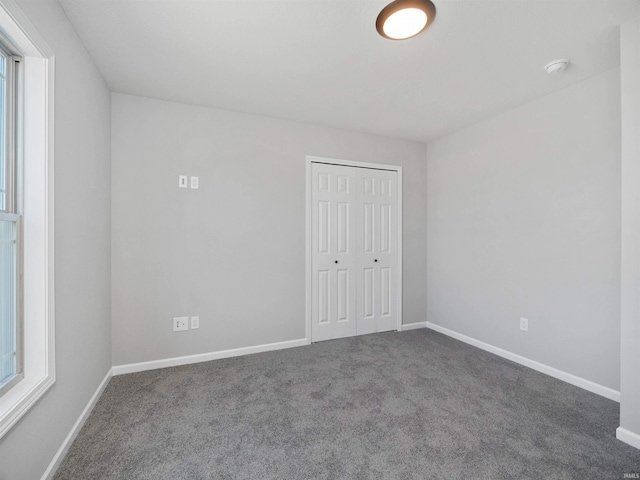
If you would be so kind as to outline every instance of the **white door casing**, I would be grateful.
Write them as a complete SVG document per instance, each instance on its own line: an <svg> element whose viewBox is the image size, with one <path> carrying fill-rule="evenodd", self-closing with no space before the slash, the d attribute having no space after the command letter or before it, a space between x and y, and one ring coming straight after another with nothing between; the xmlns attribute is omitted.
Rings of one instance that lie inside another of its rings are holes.
<svg viewBox="0 0 640 480"><path fill-rule="evenodd" d="M313 342L362 334L401 329L401 167L311 157L307 158L307 342Z"/></svg>

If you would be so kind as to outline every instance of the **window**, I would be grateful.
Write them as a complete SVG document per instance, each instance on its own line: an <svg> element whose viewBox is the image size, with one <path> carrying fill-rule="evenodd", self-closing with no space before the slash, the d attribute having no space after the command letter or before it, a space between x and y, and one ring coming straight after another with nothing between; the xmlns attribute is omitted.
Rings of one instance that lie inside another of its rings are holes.
<svg viewBox="0 0 640 480"><path fill-rule="evenodd" d="M53 142L54 116L55 58L53 52L13 0L0 0L0 143L0 440L55 383L55 328L54 243L54 155ZM22 58L13 57L19 53Z"/></svg>
<svg viewBox="0 0 640 480"><path fill-rule="evenodd" d="M18 196L19 189L16 133L19 129L18 116L18 93L20 66L20 58L13 55L16 49L0 39L0 396L7 391L22 378L22 342L21 333L22 329L20 272L21 268L21 227L19 206L21 202Z"/></svg>

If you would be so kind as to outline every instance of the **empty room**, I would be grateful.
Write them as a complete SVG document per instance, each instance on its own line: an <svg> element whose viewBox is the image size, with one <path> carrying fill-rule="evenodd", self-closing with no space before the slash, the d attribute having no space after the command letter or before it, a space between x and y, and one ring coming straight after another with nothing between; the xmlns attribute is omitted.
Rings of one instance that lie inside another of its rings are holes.
<svg viewBox="0 0 640 480"><path fill-rule="evenodd" d="M640 479L640 0L0 0L0 480L409 479Z"/></svg>

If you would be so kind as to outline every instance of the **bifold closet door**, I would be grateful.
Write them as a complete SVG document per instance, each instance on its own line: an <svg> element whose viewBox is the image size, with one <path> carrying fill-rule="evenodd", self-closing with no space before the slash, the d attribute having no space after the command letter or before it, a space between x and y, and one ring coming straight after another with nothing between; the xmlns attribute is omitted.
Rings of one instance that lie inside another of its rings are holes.
<svg viewBox="0 0 640 480"><path fill-rule="evenodd" d="M359 211L356 217L357 240L357 335L394 330L397 330L397 286L398 248L397 215L398 209L397 172L393 171L358 168L357 173L357 203Z"/></svg>
<svg viewBox="0 0 640 480"><path fill-rule="evenodd" d="M393 330L397 329L397 312L398 212L397 172L319 163L313 162L312 167L312 217L311 221L312 275L312 322L311 337L313 342L362 334Z"/></svg>
<svg viewBox="0 0 640 480"><path fill-rule="evenodd" d="M356 317L356 235L354 217L356 199L356 168L318 163L312 163L312 342L357 335Z"/></svg>

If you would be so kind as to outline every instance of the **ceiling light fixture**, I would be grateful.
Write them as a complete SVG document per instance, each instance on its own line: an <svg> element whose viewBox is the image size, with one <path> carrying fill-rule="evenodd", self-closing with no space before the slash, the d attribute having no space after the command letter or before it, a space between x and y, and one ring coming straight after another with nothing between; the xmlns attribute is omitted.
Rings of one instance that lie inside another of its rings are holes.
<svg viewBox="0 0 640 480"><path fill-rule="evenodd" d="M424 31L433 21L436 11L434 4L429 0L395 0L386 6L379 14L376 21L376 28L379 34L388 39L397 40L408 39Z"/></svg>

